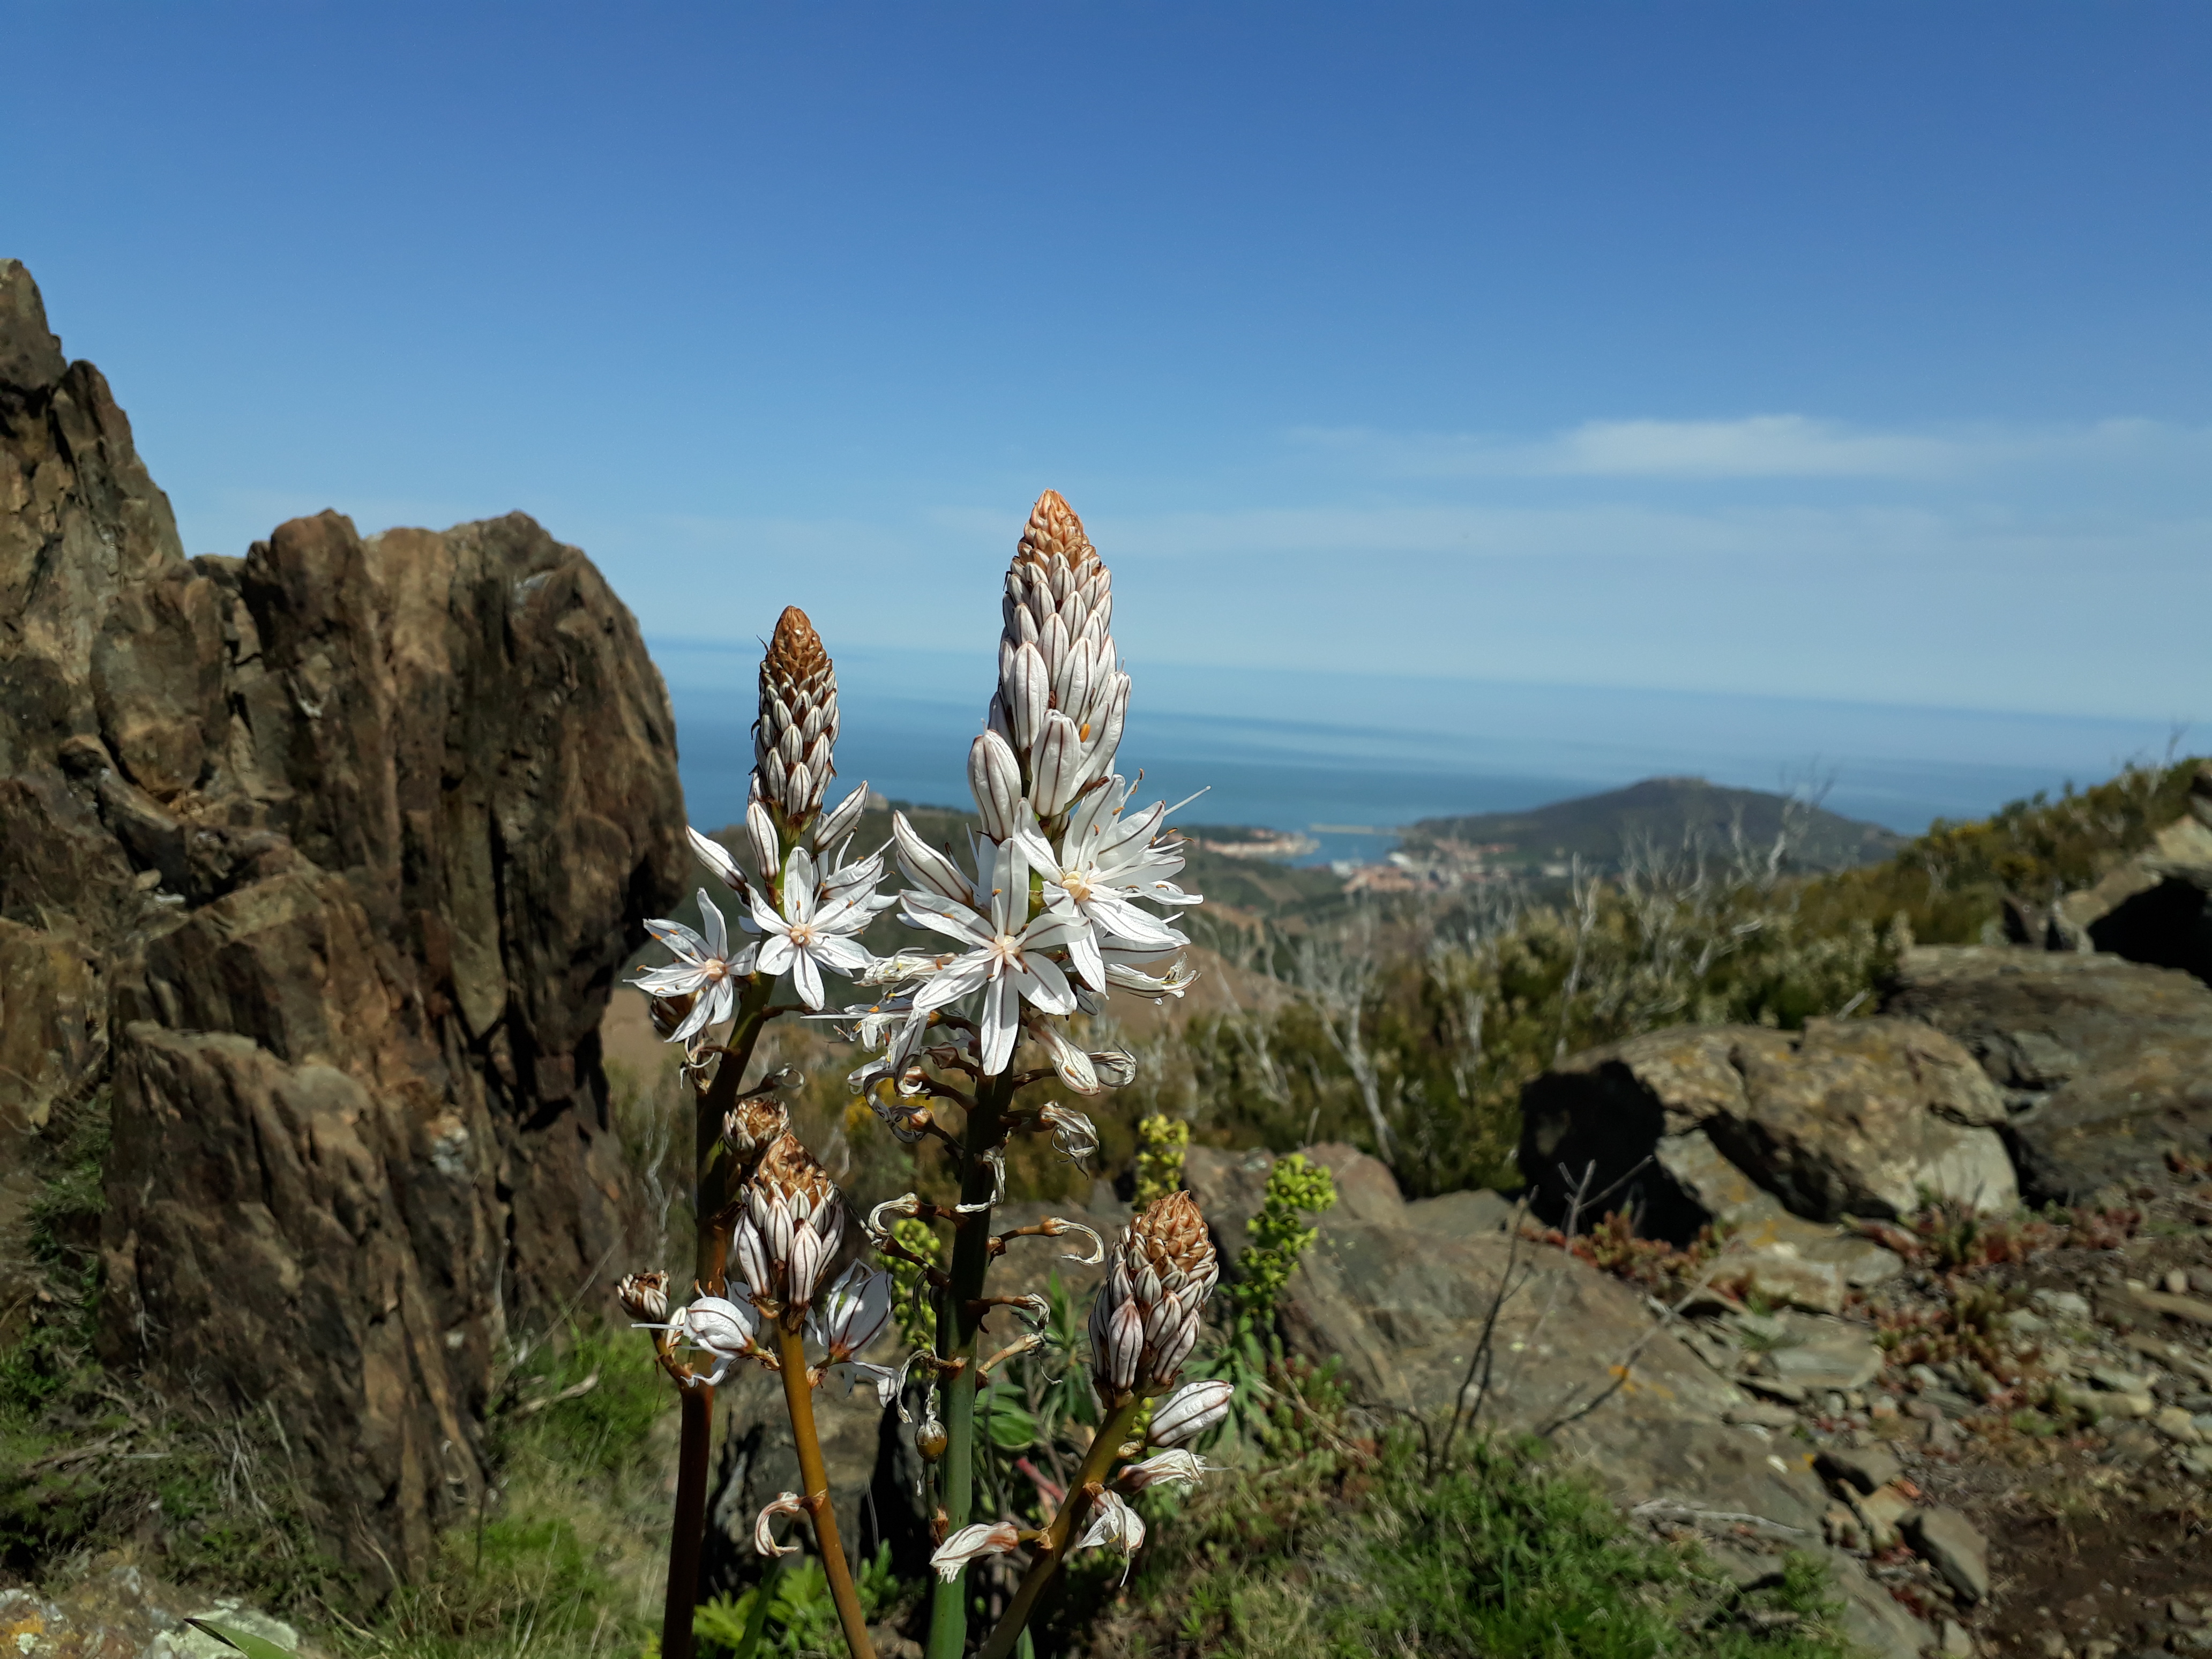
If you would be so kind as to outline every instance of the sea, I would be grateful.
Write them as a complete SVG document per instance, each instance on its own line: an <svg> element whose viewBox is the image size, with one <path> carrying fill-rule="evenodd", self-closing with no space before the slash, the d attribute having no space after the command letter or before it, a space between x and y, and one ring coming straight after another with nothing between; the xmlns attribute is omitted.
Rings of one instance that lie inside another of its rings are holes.
<svg viewBox="0 0 2212 1659"><path fill-rule="evenodd" d="M1125 775L1142 770L1142 799L1181 802L1176 822L1299 831L1316 843L1303 861L1375 861L1396 843L1401 828L1425 817L1528 808L1660 776L1696 775L1729 787L1818 793L1829 810L1915 835L1936 820L1980 817L2010 800L2105 779L2130 760L2155 760L2187 745L2188 732L2162 722L1710 693L1133 662L1135 687L1120 760ZM976 654L860 648L838 656L842 732L836 751L840 790L861 783L897 801L964 805L966 749L981 726L994 677L994 659ZM691 822L707 829L735 822L744 808L759 646L663 638L647 641L668 684L677 718L680 770Z"/></svg>

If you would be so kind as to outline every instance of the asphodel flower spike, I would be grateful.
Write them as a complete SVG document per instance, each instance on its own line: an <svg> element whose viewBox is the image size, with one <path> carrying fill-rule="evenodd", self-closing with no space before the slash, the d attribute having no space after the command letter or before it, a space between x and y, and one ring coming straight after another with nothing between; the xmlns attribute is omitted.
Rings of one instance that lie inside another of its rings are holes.
<svg viewBox="0 0 2212 1659"><path fill-rule="evenodd" d="M845 1215L842 1197L825 1170L794 1135L786 1131L771 1142L747 1187L732 1239L732 1254L760 1312L786 1320L794 1330L817 1294L823 1275L842 1242Z"/></svg>
<svg viewBox="0 0 2212 1659"><path fill-rule="evenodd" d="M1218 1279L1218 1261L1203 1218L1188 1192L1176 1192L1153 1202L1127 1227L1109 1254L1108 1277L1097 1294L1090 1324L1094 1386L1103 1401L1115 1401L1138 1392L1171 1387L1199 1333L1202 1309Z"/></svg>
<svg viewBox="0 0 2212 1659"><path fill-rule="evenodd" d="M1047 490L1036 503L1006 577L998 689L990 708L989 726L1009 743L1021 760L1027 794L1040 816L1048 820L1059 814L1087 787L1109 775L1126 718L1131 681L1121 670L1109 631L1112 607L1110 576L1073 511L1056 491Z"/></svg>
<svg viewBox="0 0 2212 1659"><path fill-rule="evenodd" d="M753 787L757 795L787 825L796 828L817 812L832 772L832 749L840 727L836 680L832 661L808 617L796 607L787 607L777 622L760 671L759 715L754 728L756 764Z"/></svg>

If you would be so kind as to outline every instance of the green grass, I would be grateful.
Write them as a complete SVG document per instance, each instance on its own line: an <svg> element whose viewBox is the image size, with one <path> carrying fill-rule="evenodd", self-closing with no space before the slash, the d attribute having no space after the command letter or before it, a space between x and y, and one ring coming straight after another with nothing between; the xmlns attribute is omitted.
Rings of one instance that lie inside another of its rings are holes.
<svg viewBox="0 0 2212 1659"><path fill-rule="evenodd" d="M1790 1558L1777 1588L1744 1595L1693 1549L1656 1542L1625 1520L1599 1492L1522 1452L1481 1443L1455 1468L1431 1476L1412 1437L1395 1436L1378 1449L1316 1452L1285 1470L1219 1478L1174 1516L1160 1515L1138 1579L1091 1649L1096 1656L1308 1656L1366 1659L1395 1653L1473 1659L1648 1659L1655 1653L1725 1659L1839 1659L1849 1651L1838 1632L1821 1568L1808 1557Z"/></svg>

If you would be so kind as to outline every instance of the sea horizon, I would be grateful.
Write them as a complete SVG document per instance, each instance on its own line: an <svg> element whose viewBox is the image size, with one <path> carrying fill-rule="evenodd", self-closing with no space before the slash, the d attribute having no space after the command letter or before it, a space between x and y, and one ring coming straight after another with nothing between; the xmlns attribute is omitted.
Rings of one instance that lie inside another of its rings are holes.
<svg viewBox="0 0 2212 1659"><path fill-rule="evenodd" d="M1303 861L1377 860L1419 818L1532 808L1660 776L1698 776L1729 787L1822 791L1829 810L1913 836L1936 820L1982 817L2012 800L2107 778L2131 760L2161 758L2185 732L2172 722L1609 687L1157 665L1140 668L1121 755L1125 775L1144 770L1143 797L1188 801L1177 816L1185 823L1248 825L1310 835L1318 845ZM995 665L987 655L861 647L840 653L839 780L917 804L964 804L966 748L982 725ZM716 828L743 815L758 644L649 638L677 714L680 772L692 822Z"/></svg>

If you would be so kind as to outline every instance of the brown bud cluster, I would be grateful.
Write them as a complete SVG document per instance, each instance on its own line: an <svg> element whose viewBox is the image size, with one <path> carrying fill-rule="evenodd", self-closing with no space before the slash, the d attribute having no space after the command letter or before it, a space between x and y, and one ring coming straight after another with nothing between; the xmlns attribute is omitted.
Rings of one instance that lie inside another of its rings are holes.
<svg viewBox="0 0 2212 1659"><path fill-rule="evenodd" d="M1108 1276L1094 1304L1090 1326L1094 1382L1101 1397L1110 1401L1136 1389L1170 1386L1197 1339L1204 1304L1218 1279L1218 1260L1203 1217L1188 1192L1176 1192L1152 1203L1129 1224L1110 1251Z"/></svg>
<svg viewBox="0 0 2212 1659"><path fill-rule="evenodd" d="M840 728L836 678L831 660L811 622L798 607L787 607L780 618L760 670L759 715L754 727L756 760L754 787L759 798L792 825L811 817L820 806L830 778L833 775L832 749Z"/></svg>
<svg viewBox="0 0 2212 1659"><path fill-rule="evenodd" d="M760 1309L796 1321L811 1304L841 1243L845 1218L842 1199L827 1171L794 1136L786 1131L770 1143L744 1193L731 1246L740 1275Z"/></svg>

